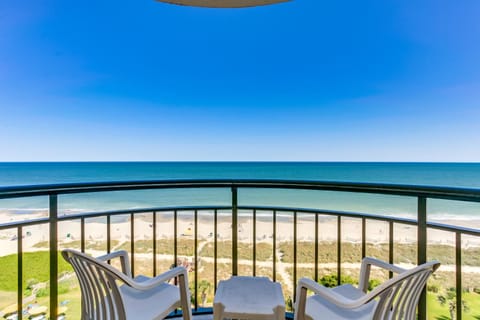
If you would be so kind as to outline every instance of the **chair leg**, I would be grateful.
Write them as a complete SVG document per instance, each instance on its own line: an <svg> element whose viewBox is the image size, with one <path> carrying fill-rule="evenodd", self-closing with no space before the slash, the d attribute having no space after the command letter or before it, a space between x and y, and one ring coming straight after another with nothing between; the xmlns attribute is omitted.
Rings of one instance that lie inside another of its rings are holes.
<svg viewBox="0 0 480 320"><path fill-rule="evenodd" d="M307 289L304 287L300 287L298 288L297 289L297 295L295 305L294 316L294 320L305 320L305 312L307 293Z"/></svg>
<svg viewBox="0 0 480 320"><path fill-rule="evenodd" d="M187 291L188 285L186 279L184 275L179 275L179 281L180 295L181 303L183 318L185 320L191 320L191 311L190 300L189 295Z"/></svg>

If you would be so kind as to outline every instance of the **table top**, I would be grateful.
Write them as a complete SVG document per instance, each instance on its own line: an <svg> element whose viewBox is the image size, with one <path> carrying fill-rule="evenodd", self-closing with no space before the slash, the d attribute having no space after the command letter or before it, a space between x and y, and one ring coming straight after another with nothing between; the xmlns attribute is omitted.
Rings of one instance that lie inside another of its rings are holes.
<svg viewBox="0 0 480 320"><path fill-rule="evenodd" d="M280 283L271 282L267 277L257 277L233 276L228 280L220 281L219 285L216 292L214 300L214 304L220 304L224 307L223 314L234 315L239 318L245 317L250 318L251 315L260 316L271 316L277 313L284 313L285 307L285 303Z"/></svg>

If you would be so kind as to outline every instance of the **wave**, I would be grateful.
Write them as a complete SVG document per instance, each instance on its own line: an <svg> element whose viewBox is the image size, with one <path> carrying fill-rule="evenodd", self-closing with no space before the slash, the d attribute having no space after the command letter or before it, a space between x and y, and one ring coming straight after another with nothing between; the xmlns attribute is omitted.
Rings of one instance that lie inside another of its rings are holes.
<svg viewBox="0 0 480 320"><path fill-rule="evenodd" d="M436 212L428 213L428 221L465 221L480 220L480 212L460 213L444 212ZM40 207L38 208L0 208L0 214L10 216L17 216L23 220L27 215L36 216L48 216L49 209L45 207ZM78 208L71 208L58 210L60 216L107 211L110 211L106 208L101 210L94 210L80 207ZM388 214L389 213L370 213L371 214L384 217L393 217L403 219L416 219L417 217L416 213L408 212L396 212ZM264 210L258 210L256 214L257 219L272 219L272 211ZM276 214L277 219L293 219L293 212L277 211ZM300 220L309 220L313 219L314 215L309 213L304 213L298 210L297 217ZM253 217L253 212L248 210L239 210L239 217ZM188 210L184 211L179 211L177 216L187 216L192 215L193 211ZM198 213L201 215L214 215L214 210L202 210ZM229 215L230 211L218 211L218 215ZM126 209L126 214L128 214L128 210L135 210L142 209L142 207L130 208ZM320 214L320 218L323 219L330 215L326 214ZM169 212L165 212L165 215L170 215L173 211ZM23 215L23 219L19 217Z"/></svg>

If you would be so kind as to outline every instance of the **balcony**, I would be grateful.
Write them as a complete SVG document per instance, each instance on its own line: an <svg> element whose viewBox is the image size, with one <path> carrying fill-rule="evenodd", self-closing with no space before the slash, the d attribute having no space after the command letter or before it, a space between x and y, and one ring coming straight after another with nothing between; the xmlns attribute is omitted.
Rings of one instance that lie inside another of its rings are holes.
<svg viewBox="0 0 480 320"><path fill-rule="evenodd" d="M5 215L9 220L0 221L1 243L0 310L5 318L21 314L26 318L39 314L51 319L57 318L78 319L80 314L80 291L73 272L58 254L62 248L75 248L93 255L99 255L123 248L130 253L132 272L136 274L156 275L176 265L183 265L188 269L194 314L210 314L217 282L235 275L267 276L282 285L287 307L287 317L291 317L297 279L305 276L326 284L336 285L342 282L353 282L358 278L360 261L365 256L372 256L394 263L410 266L432 259L439 259L443 264L429 283L418 308L419 319L447 319L452 311L458 319L478 319L480 312L478 293L480 289L480 229L469 227L469 222L446 224L435 221L430 213L432 207L454 208L466 206L475 211L480 201L480 190L416 186L302 181L256 180L174 180L50 185L0 188L0 208L5 203L13 207L23 203L44 203L46 208L34 210L34 214ZM88 202L90 210L79 211L71 205ZM379 282L388 278L389 274L378 273L373 276ZM107 205L100 203L108 196L110 200ZM145 193L157 205L145 200ZM410 212L411 216L398 214L403 211ZM391 207L408 208L393 211ZM385 203L393 204L385 209ZM366 206L369 202L378 204Z"/></svg>

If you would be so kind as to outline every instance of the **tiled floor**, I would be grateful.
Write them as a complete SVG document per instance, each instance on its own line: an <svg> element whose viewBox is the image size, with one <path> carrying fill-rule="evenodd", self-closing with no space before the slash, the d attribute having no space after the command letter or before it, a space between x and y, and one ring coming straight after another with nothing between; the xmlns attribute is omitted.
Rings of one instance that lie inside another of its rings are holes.
<svg viewBox="0 0 480 320"><path fill-rule="evenodd" d="M204 314L202 315L194 315L192 320L213 320L213 314ZM293 319L293 315L292 314L287 314L286 319L287 320L291 320ZM174 317L172 318L168 318L171 319L177 320L181 320L184 318L180 317Z"/></svg>
<svg viewBox="0 0 480 320"><path fill-rule="evenodd" d="M211 315L201 315L193 316L193 320L212 320L213 318L213 314L209 314Z"/></svg>

